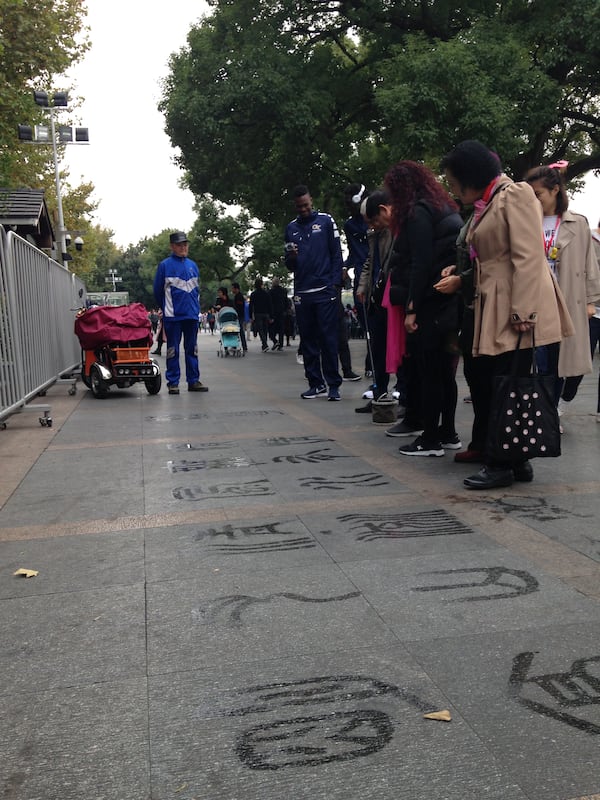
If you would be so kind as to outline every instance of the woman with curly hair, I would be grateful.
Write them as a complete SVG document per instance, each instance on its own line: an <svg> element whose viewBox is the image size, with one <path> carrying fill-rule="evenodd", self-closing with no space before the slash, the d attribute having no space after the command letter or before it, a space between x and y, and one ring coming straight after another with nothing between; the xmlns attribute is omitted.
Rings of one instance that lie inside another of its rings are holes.
<svg viewBox="0 0 600 800"><path fill-rule="evenodd" d="M404 307L407 338L407 358L412 360L414 368L407 371L409 381L418 380L422 415L423 431L413 442L401 447L399 452L408 456L443 456L446 449L460 449L461 444L455 430L457 391L455 378L456 364L456 350L453 346L459 326L459 299L455 296L442 294L433 289L444 267L455 263L455 242L463 223L456 205L430 170L416 162L404 160L394 165L385 176L384 183L392 204L391 231L395 238L394 251L394 269L401 275L391 282L397 284L395 292L390 291L390 303ZM404 419L386 433L393 436L409 436L420 432ZM411 387L407 385L407 395L411 394Z"/></svg>

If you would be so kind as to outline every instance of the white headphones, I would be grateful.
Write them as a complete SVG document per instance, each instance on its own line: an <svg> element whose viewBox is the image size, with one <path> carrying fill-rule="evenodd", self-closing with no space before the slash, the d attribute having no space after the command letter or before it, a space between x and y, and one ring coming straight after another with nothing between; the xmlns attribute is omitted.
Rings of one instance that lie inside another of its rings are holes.
<svg viewBox="0 0 600 800"><path fill-rule="evenodd" d="M365 185L361 184L359 192L353 196L352 197L351 199L354 204L360 204L363 198L363 194L365 191Z"/></svg>

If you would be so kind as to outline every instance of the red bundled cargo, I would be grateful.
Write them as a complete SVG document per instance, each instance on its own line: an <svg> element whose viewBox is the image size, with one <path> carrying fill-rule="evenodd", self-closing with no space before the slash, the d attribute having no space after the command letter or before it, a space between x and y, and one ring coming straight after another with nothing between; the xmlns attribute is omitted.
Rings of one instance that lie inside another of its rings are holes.
<svg viewBox="0 0 600 800"><path fill-rule="evenodd" d="M85 310L75 319L75 332L83 350L93 350L111 344L124 345L128 344L145 345L149 346L153 343L152 332L147 310L142 303L133 303L126 306L97 306Z"/></svg>

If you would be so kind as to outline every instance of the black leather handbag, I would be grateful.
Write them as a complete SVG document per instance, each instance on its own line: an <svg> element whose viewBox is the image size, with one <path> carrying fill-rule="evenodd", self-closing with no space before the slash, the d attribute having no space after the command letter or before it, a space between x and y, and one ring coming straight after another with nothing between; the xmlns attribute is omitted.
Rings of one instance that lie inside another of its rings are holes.
<svg viewBox="0 0 600 800"><path fill-rule="evenodd" d="M535 350L535 339L533 345L532 372L526 376L517 376L518 352L523 334L519 335L510 375L496 376L494 383L494 395L492 401L486 447L486 455L495 461L517 463L533 458L546 457L556 457L561 455L561 439L558 414L554 399L555 376L540 375L536 367Z"/></svg>

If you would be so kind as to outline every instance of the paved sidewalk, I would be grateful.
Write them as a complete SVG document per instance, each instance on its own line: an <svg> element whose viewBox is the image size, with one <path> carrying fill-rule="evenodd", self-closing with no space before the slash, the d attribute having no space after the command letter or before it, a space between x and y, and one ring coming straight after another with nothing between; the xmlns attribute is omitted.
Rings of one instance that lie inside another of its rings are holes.
<svg viewBox="0 0 600 800"><path fill-rule="evenodd" d="M384 437L384 428L353 412L369 382L343 383L341 403L299 399L306 384L293 347L263 354L254 339L246 358L217 358L217 336L200 334L201 378L211 392L149 396L141 384L96 401L81 384L74 398L60 385L47 392L55 427L41 428L34 414L12 417L0 435L0 631L1 637L0 798L19 800L428 800L600 800L600 426L594 420L598 362L564 418L563 457L534 462L536 481L486 493L464 491L461 480L474 469L445 458L408 458L397 453L401 440ZM471 407L459 400L458 429L465 445L470 432ZM365 343L352 340L354 369L363 363ZM425 713L448 709L451 722L425 719ZM40 571L33 579L14 577L19 567ZM467 393L460 373L459 398Z"/></svg>

